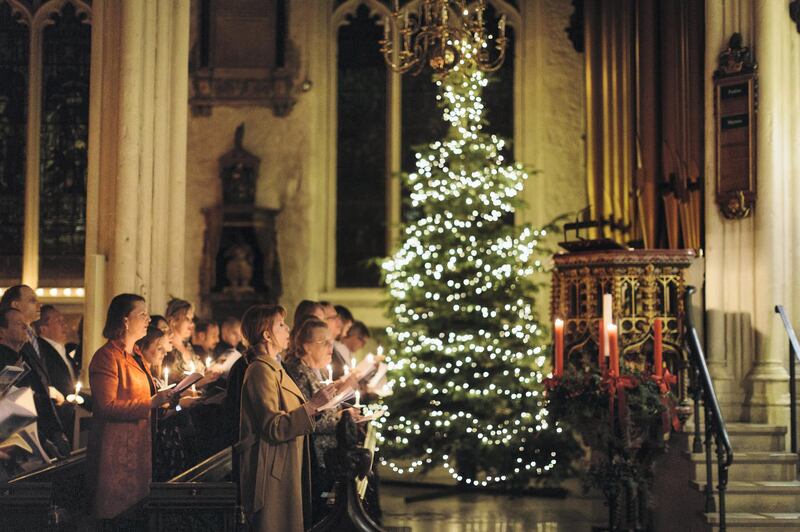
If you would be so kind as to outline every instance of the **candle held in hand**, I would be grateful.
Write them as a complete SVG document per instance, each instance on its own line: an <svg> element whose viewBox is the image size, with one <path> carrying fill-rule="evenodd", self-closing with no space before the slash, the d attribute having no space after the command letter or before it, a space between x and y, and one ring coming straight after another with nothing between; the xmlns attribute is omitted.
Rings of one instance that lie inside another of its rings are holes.
<svg viewBox="0 0 800 532"><path fill-rule="evenodd" d="M555 352L555 376L559 377L563 375L563 360L564 322L561 318L556 318L554 326L555 342L554 348Z"/></svg>
<svg viewBox="0 0 800 532"><path fill-rule="evenodd" d="M327 365L328 377L328 381L326 382L330 383L333 382L333 374L332 365L330 364Z"/></svg>
<svg viewBox="0 0 800 532"><path fill-rule="evenodd" d="M355 392L355 402L354 406L358 408L362 407L361 406L360 401L360 393L357 389Z"/></svg>
<svg viewBox="0 0 800 532"><path fill-rule="evenodd" d="M166 366L163 370L164 381L165 385L169 384L169 368L167 367Z"/></svg>
<svg viewBox="0 0 800 532"><path fill-rule="evenodd" d="M205 367L205 371L208 371L212 363L212 359L209 355L207 358L206 356Z"/></svg>

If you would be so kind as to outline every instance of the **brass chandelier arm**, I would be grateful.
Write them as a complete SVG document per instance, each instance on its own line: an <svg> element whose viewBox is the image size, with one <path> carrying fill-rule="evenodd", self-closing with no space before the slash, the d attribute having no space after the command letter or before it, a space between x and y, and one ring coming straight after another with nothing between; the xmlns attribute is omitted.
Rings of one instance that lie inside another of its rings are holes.
<svg viewBox="0 0 800 532"><path fill-rule="evenodd" d="M441 74L455 67L460 59L459 43L469 42L480 51L474 59L479 69L485 72L494 72L501 67L505 59L508 40L505 36L506 22L505 15L501 16L497 26L499 34L493 44L498 56L490 59L487 36L484 29L485 0L479 0L471 11L466 0L423 0L416 12L399 10L399 2L395 1L391 16L384 19L384 37L379 43L387 65L395 71L402 74L413 71L414 75L418 74L428 65L437 73ZM448 16L451 8L461 15L457 18Z"/></svg>

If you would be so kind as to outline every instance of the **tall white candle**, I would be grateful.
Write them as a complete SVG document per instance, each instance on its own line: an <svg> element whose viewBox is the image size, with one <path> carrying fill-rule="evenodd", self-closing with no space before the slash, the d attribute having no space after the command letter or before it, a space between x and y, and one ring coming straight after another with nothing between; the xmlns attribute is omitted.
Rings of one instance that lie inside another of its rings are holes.
<svg viewBox="0 0 800 532"><path fill-rule="evenodd" d="M164 383L165 385L169 384L169 369L168 367L164 367L163 371L164 379Z"/></svg>
<svg viewBox="0 0 800 532"><path fill-rule="evenodd" d="M360 401L360 393L357 389L355 392L355 402L354 406L356 407L360 407L361 406Z"/></svg>
<svg viewBox="0 0 800 532"><path fill-rule="evenodd" d="M328 375L328 383L333 382L333 376L332 365L330 364L327 365Z"/></svg>
<svg viewBox="0 0 800 532"><path fill-rule="evenodd" d="M610 353L610 345L607 330L608 332L609 327L613 322L613 300L611 294L603 294L603 301L602 299L603 307L603 326L602 330L604 335L602 339L604 347L604 353L608 356Z"/></svg>

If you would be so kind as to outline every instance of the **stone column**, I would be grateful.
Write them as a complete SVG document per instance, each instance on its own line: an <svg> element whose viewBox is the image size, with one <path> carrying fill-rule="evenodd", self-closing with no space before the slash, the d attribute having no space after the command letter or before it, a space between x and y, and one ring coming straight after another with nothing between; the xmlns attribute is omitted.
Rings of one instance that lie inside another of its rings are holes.
<svg viewBox="0 0 800 532"><path fill-rule="evenodd" d="M188 94L189 0L97 0L93 3L94 19L93 31L89 145L89 166L87 182L87 252L84 367L99 344L105 309L112 296L124 292L135 292L147 298L151 312L163 312L168 295L182 296L184 271L185 177Z"/></svg>
<svg viewBox="0 0 800 532"><path fill-rule="evenodd" d="M725 259L725 243L723 237L723 220L715 200L716 180L716 142L714 104L714 91L713 74L717 66L717 58L726 41L723 31L723 13L722 4L718 2L706 2L705 113L706 124L705 129L705 228L706 232L705 257L707 274L705 285L705 296L707 312L706 321L706 356L717 394L726 416L737 416L738 412L726 407L739 400L733 386L733 375L728 362L729 351L726 344L725 297L724 299L726 279L723 275ZM694 302L702 306L702 300Z"/></svg>
<svg viewBox="0 0 800 532"><path fill-rule="evenodd" d="M784 63L784 48L790 38L787 14L783 3L770 0L755 0L754 5L754 49L759 72L759 104L757 132L757 157L758 197L754 217L755 230L754 249L755 280L754 321L757 330L754 365L747 377L749 397L744 413L746 420L759 422L784 423L788 420L788 375L786 370L787 342L780 320L774 312L774 306L788 298L789 279L785 266L789 243L785 233L789 219L784 203L789 180L796 176L787 175L783 154L787 120L797 120L784 114L785 90L783 83L784 69L791 66Z"/></svg>

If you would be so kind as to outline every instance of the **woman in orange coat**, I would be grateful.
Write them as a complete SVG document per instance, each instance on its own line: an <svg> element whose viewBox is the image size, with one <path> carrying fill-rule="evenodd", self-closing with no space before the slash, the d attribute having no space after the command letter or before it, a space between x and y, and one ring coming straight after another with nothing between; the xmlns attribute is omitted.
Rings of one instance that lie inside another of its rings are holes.
<svg viewBox="0 0 800 532"><path fill-rule="evenodd" d="M93 496L92 515L98 519L111 519L147 496L151 479L151 437L150 418L152 409L168 401L171 395L171 389L156 393L154 382L134 343L146 334L150 319L143 297L132 294L121 294L114 297L109 307L103 334L109 341L95 353L89 367L89 377L93 400L93 418L87 452L88 462L87 480Z"/></svg>

